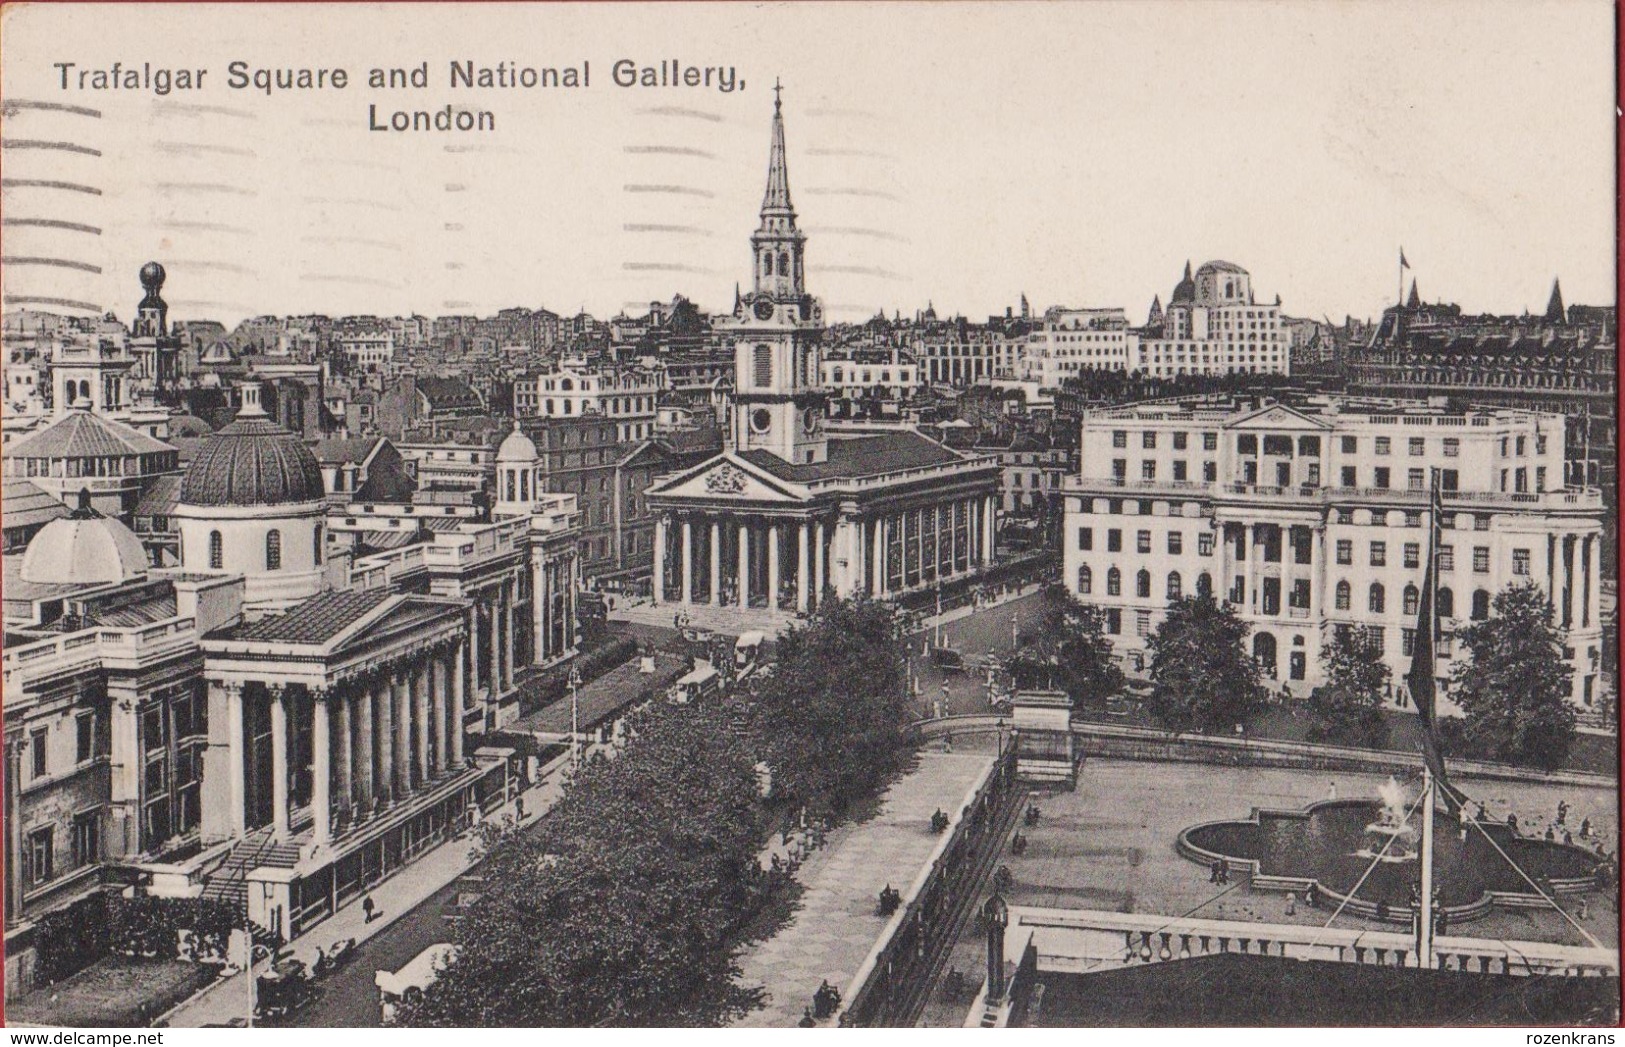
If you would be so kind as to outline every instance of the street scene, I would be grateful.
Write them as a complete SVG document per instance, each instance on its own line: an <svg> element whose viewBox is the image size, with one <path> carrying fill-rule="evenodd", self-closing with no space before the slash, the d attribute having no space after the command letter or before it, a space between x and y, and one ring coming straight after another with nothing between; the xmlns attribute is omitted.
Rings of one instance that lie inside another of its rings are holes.
<svg viewBox="0 0 1625 1047"><path fill-rule="evenodd" d="M1602 5L1485 3L1470 26L1439 8L1286 4L774 5L32 5L9 12L0 83L7 249L1 263L5 1024L19 1028L308 1029L1610 1027L1620 1022L1618 600L1613 11ZM1513 52L1546 72L1503 74Z"/></svg>

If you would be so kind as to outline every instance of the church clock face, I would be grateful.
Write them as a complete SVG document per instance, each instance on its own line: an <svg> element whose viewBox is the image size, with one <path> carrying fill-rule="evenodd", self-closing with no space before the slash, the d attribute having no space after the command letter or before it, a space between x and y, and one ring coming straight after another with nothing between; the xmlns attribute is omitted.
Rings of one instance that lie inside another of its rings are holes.
<svg viewBox="0 0 1625 1047"><path fill-rule="evenodd" d="M750 420L752 430L760 435L768 432L771 426L771 414L767 409L758 408L751 413Z"/></svg>
<svg viewBox="0 0 1625 1047"><path fill-rule="evenodd" d="M818 415L814 411L809 411L804 414L803 420L804 428L807 433L811 434L815 432L818 424Z"/></svg>
<svg viewBox="0 0 1625 1047"><path fill-rule="evenodd" d="M756 302L754 306L754 311L757 318L763 321L769 320L773 316L774 310L773 304L769 301L764 299Z"/></svg>

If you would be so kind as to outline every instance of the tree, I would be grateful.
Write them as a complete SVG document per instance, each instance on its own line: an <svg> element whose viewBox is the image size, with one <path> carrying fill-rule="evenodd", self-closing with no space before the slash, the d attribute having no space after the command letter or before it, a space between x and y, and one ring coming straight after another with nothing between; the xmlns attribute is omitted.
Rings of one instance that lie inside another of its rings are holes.
<svg viewBox="0 0 1625 1047"><path fill-rule="evenodd" d="M1379 747L1386 743L1389 730L1380 708L1391 673L1383 659L1381 643L1371 629L1359 628L1337 628L1321 653L1327 681L1311 691L1309 706L1320 722L1311 732L1312 740L1330 740Z"/></svg>
<svg viewBox="0 0 1625 1047"><path fill-rule="evenodd" d="M806 626L789 629L778 641L774 674L763 683L755 712L777 792L812 809L841 813L855 800L876 790L891 773L901 768L911 749L906 731L912 718L903 637L895 612L890 606L863 597L825 602Z"/></svg>
<svg viewBox="0 0 1625 1047"><path fill-rule="evenodd" d="M1461 737L1471 753L1552 770L1562 764L1575 737L1576 713L1570 702L1572 667L1564 660L1562 640L1552 624L1553 608L1545 593L1533 584L1511 585L1495 596L1490 617L1463 630L1459 637L1471 657L1457 665L1453 678L1453 698L1466 714Z"/></svg>
<svg viewBox="0 0 1625 1047"><path fill-rule="evenodd" d="M1248 628L1227 605L1218 604L1210 594L1202 593L1169 602L1165 622L1147 639L1152 655L1150 671L1152 691L1148 701L1148 711L1170 731L1185 731L1195 728L1223 728L1242 721L1258 706L1262 697L1261 670L1245 649Z"/></svg>
<svg viewBox="0 0 1625 1047"><path fill-rule="evenodd" d="M1084 604L1062 585L1054 584L1044 590L1038 627L1032 636L1025 638L1009 664L1017 689L1060 688L1078 705L1089 699L1099 700L1116 693L1123 687L1125 677L1112 656L1112 649L1104 629L1104 616L1098 608Z"/></svg>

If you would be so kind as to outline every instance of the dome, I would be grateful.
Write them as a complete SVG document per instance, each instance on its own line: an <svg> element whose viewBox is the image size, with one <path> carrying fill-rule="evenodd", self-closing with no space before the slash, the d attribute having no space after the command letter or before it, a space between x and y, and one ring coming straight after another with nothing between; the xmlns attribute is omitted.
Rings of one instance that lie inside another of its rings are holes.
<svg viewBox="0 0 1625 1047"><path fill-rule="evenodd" d="M315 456L299 437L269 419L259 410L257 397L246 402L237 419L207 438L197 452L183 478L177 503L189 506L228 506L241 507L298 504L318 501L325 495L322 475Z"/></svg>
<svg viewBox="0 0 1625 1047"><path fill-rule="evenodd" d="M1245 269L1234 263L1222 260L1215 260L1204 263L1197 271L1198 275L1211 275L1220 273L1242 275L1249 275Z"/></svg>
<svg viewBox="0 0 1625 1047"><path fill-rule="evenodd" d="M154 293L160 289L166 278L166 272L162 265L155 261L149 261L139 270L139 279L144 289Z"/></svg>
<svg viewBox="0 0 1625 1047"><path fill-rule="evenodd" d="M1189 303L1194 300L1195 289L1189 262L1187 262L1185 268L1183 277L1176 286L1170 300L1170 305Z"/></svg>
<svg viewBox="0 0 1625 1047"><path fill-rule="evenodd" d="M81 585L119 583L144 574L148 568L148 560L140 539L125 525L90 508L88 491L80 493L80 507L68 516L51 521L30 540L22 559L20 574L23 581L32 583Z"/></svg>
<svg viewBox="0 0 1625 1047"><path fill-rule="evenodd" d="M502 441L497 454L497 462L502 463L516 463L533 464L537 457L537 449L533 441L520 430L516 424L515 429Z"/></svg>

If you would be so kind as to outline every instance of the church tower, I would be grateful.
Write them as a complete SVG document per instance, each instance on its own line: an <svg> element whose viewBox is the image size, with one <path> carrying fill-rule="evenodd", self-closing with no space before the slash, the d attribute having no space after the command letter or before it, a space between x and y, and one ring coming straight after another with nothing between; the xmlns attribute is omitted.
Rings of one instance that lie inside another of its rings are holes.
<svg viewBox="0 0 1625 1047"><path fill-rule="evenodd" d="M733 335L735 354L735 391L731 435L736 452L763 449L792 464L818 463L827 459L827 439L823 428L828 399L821 385L819 346L823 328L820 304L804 290L804 234L797 229L788 183L780 89L776 84L768 176L758 229L752 234L753 284L751 292L737 296L733 317L722 325Z"/></svg>

